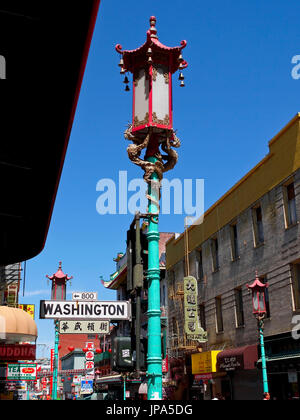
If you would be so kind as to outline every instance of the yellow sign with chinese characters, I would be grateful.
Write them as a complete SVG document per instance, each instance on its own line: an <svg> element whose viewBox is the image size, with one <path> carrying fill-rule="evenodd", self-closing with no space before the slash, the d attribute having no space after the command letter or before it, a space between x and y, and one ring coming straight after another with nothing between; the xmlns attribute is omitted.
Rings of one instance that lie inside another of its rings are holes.
<svg viewBox="0 0 300 420"><path fill-rule="evenodd" d="M192 363L192 374L196 374L213 373L217 371L217 354L221 351L208 351L210 352L206 352L194 354L191 355Z"/></svg>
<svg viewBox="0 0 300 420"><path fill-rule="evenodd" d="M33 304L18 304L18 308L21 309L22 309L30 315L34 320L35 310L35 305Z"/></svg>

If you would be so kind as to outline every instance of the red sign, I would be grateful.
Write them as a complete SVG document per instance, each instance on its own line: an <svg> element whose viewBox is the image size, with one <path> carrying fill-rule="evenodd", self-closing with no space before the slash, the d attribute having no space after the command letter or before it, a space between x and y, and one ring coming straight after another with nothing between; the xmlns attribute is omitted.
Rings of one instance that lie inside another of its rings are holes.
<svg viewBox="0 0 300 420"><path fill-rule="evenodd" d="M168 371L168 354L165 359L162 360L162 371L163 373L167 373Z"/></svg>
<svg viewBox="0 0 300 420"><path fill-rule="evenodd" d="M201 380L207 380L212 379L212 373L207 373L205 374L196 374L194 377L194 378L196 381Z"/></svg>
<svg viewBox="0 0 300 420"><path fill-rule="evenodd" d="M0 345L0 360L10 361L27 360L35 360L36 358L36 345L23 344L17 344L15 345Z"/></svg>

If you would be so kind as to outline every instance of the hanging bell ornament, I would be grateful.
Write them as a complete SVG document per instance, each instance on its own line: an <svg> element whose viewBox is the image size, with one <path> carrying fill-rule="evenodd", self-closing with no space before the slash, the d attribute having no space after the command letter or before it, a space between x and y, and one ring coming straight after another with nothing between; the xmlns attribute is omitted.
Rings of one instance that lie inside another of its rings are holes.
<svg viewBox="0 0 300 420"><path fill-rule="evenodd" d="M179 63L180 62L183 62L183 60L184 62L183 57L181 53L178 58Z"/></svg>
<svg viewBox="0 0 300 420"><path fill-rule="evenodd" d="M182 80L180 84L180 87L184 87L185 85L184 81Z"/></svg>
<svg viewBox="0 0 300 420"><path fill-rule="evenodd" d="M128 84L129 82L129 80L127 76L125 76L123 83Z"/></svg>
<svg viewBox="0 0 300 420"><path fill-rule="evenodd" d="M153 61L151 56L149 56L148 61L148 62L150 65Z"/></svg>
<svg viewBox="0 0 300 420"><path fill-rule="evenodd" d="M184 80L184 76L182 72L180 72L179 76L179 80Z"/></svg>
<svg viewBox="0 0 300 420"><path fill-rule="evenodd" d="M120 73L121 74L125 74L125 72L126 72L124 68L122 66Z"/></svg>
<svg viewBox="0 0 300 420"><path fill-rule="evenodd" d="M150 46L147 51L147 56L151 56L152 54L152 50Z"/></svg>
<svg viewBox="0 0 300 420"><path fill-rule="evenodd" d="M178 70L182 70L184 67L181 61L180 64L178 68L180 69Z"/></svg>
<svg viewBox="0 0 300 420"><path fill-rule="evenodd" d="M130 91L130 89L128 85L126 85L125 90L126 91Z"/></svg>
<svg viewBox="0 0 300 420"><path fill-rule="evenodd" d="M121 58L119 64L120 67L123 67L124 66L124 62L123 58Z"/></svg>

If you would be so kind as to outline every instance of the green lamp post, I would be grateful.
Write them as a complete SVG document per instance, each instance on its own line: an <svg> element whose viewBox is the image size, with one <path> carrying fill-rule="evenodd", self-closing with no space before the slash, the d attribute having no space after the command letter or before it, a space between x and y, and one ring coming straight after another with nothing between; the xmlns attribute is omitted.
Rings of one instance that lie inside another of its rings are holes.
<svg viewBox="0 0 300 420"><path fill-rule="evenodd" d="M156 19L153 15L150 19L150 28L147 32L146 42L140 47L134 50L123 51L121 45L116 45L116 50L120 55L120 73L124 75L125 91L130 91L128 74L133 73L133 113L132 122L124 134L126 139L133 142L127 149L130 160L144 170L144 179L148 185L147 197L148 201L147 217L148 221L148 271L147 275L148 285L148 349L147 360L148 400L162 399L162 361L161 338L160 283L159 252L159 230L158 226L160 190L163 173L172 169L177 164L178 156L174 148L180 147L180 142L173 129L172 100L172 75L179 70L179 76L180 86L184 86L184 76L182 70L187 67L187 63L182 56L182 49L187 45L186 41L181 41L180 46L170 48L162 44L158 39L156 27ZM142 150L146 150L144 160L140 157Z"/></svg>
<svg viewBox="0 0 300 420"><path fill-rule="evenodd" d="M262 283L259 279L256 271L256 278L254 282L250 285L247 284L247 288L252 291L252 297L253 313L257 320L261 352L262 367L263 383L263 389L264 393L269 393L268 379L267 372L266 360L264 342L264 332L263 334L264 326L264 319L267 312L266 308L265 293L268 283Z"/></svg>

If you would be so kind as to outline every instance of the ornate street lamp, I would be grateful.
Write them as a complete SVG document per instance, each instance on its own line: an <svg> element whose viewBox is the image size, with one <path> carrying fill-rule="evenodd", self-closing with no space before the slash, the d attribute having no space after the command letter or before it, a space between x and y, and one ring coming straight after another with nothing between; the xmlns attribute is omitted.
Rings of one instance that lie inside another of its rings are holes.
<svg viewBox="0 0 300 420"><path fill-rule="evenodd" d="M51 300L66 300L66 289L67 281L71 280L74 276L69 276L62 271L62 263L60 260L58 269L56 273L51 276L45 275L52 283L52 287ZM54 358L53 363L54 364L53 373L53 380L52 399L55 400L57 399L57 393L58 371L58 366L59 362L58 358L59 336L59 320L55 318L54 322L55 330Z"/></svg>
<svg viewBox="0 0 300 420"><path fill-rule="evenodd" d="M182 49L187 45L186 41L181 41L180 46L171 48L164 45L158 40L156 26L156 19L153 15L150 19L150 28L147 32L146 42L140 47L134 50L123 50L121 45L116 45L116 50L120 55L121 74L125 74L126 91L130 91L127 73L133 75L133 108L132 122L124 134L125 138L133 142L127 149L130 160L144 170L144 179L148 185L147 197L148 201L147 217L149 223L148 234L148 271L147 275L148 283L148 347L147 366L148 388L148 400L157 399L162 399L162 377L160 289L159 248L159 236L158 223L160 190L163 173L172 169L177 164L178 156L174 148L180 147L180 142L175 133L173 127L172 96L172 75L179 69L180 86L184 86L184 76L182 70L187 67L187 63L182 56ZM146 152L143 160L140 156L144 148ZM165 154L161 154L161 149Z"/></svg>
<svg viewBox="0 0 300 420"><path fill-rule="evenodd" d="M250 285L247 284L247 288L252 291L252 297L253 313L257 320L258 329L260 338L261 356L262 362L263 388L265 394L269 392L267 372L265 352L264 343L264 337L263 333L264 327L264 319L267 312L266 307L265 292L268 286L268 283L263 283L259 280L257 270L256 273L256 277L254 282Z"/></svg>

